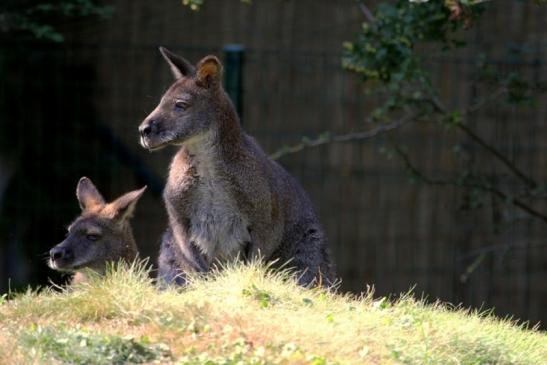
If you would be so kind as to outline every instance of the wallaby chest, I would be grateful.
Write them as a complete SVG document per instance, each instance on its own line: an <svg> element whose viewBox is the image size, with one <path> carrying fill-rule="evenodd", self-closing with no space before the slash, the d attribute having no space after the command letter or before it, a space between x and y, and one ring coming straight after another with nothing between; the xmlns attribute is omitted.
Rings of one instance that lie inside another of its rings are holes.
<svg viewBox="0 0 547 365"><path fill-rule="evenodd" d="M221 173L213 155L201 154L197 156L182 149L175 157L171 166L164 196L168 208L171 224L184 224L185 237L202 251L210 262L217 260L222 261L234 258L250 240L247 219L239 210L228 183Z"/></svg>

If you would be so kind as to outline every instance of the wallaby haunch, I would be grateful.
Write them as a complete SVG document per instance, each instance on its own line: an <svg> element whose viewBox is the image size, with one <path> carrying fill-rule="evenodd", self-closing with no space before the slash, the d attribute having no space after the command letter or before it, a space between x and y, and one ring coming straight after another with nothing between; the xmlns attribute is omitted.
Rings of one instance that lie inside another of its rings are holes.
<svg viewBox="0 0 547 365"><path fill-rule="evenodd" d="M169 218L169 227L163 237L159 261L159 274L164 280L181 284L185 282L184 273L191 271L207 272L213 263L239 257L246 259L259 256L270 262L275 260L279 265L287 262L301 273L300 283L306 285L315 282L329 285L335 277L329 259L325 235L307 195L294 178L264 152L253 138L243 132L233 105L221 85L222 65L215 56L206 56L196 66L163 48L159 49L169 65L176 80L164 95L159 104L139 127L142 146L152 151L168 145L181 146L171 164L164 194L164 199Z"/></svg>
<svg viewBox="0 0 547 365"><path fill-rule="evenodd" d="M73 282L85 281L85 275L80 270L87 268L103 274L108 263L123 260L131 263L137 256L138 252L129 222L137 202L144 192L146 188L130 192L107 204L89 178L82 177L78 183L76 194L83 213L68 227L68 233L65 240L50 250L49 265L54 270L70 272L75 272Z"/></svg>

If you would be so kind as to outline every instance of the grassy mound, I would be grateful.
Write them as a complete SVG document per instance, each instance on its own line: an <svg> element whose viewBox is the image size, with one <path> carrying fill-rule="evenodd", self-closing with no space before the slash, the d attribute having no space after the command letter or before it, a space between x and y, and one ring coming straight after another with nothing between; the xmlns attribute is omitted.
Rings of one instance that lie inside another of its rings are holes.
<svg viewBox="0 0 547 365"><path fill-rule="evenodd" d="M289 273L271 273L259 264L231 266L206 278L195 278L185 290L169 289L159 292L149 278L149 271L142 263L130 267L117 266L103 278L93 277L89 282L70 289L61 290L49 288L20 294L9 300L0 299L0 362L8 364L50 363L95 364L153 363L202 364L411 364L542 364L547 360L547 335L494 317L440 305L427 305L408 295L394 302L374 297L370 292L358 298L338 295L318 289L299 288Z"/></svg>

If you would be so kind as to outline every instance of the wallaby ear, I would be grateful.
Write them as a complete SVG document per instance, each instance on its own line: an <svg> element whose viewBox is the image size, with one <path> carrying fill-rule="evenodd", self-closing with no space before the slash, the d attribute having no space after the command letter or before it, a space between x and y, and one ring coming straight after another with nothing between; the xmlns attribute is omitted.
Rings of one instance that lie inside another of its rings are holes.
<svg viewBox="0 0 547 365"><path fill-rule="evenodd" d="M176 80L186 77L193 76L195 73L195 67L189 62L185 59L173 53L167 49L163 47L158 47L163 57L169 65L171 69L173 75Z"/></svg>
<svg viewBox="0 0 547 365"><path fill-rule="evenodd" d="M222 70L222 65L218 58L214 56L210 55L202 59L197 65L197 72L196 81L200 86L207 87L218 86L221 84Z"/></svg>
<svg viewBox="0 0 547 365"><path fill-rule="evenodd" d="M144 186L143 188L125 194L109 204L105 210L108 215L112 218L118 220L123 220L131 218L133 214L136 204L145 191L148 186Z"/></svg>
<svg viewBox="0 0 547 365"><path fill-rule="evenodd" d="M82 210L92 210L100 207L105 205L105 200L90 179L86 177L82 177L79 181L77 186L76 193L78 201Z"/></svg>

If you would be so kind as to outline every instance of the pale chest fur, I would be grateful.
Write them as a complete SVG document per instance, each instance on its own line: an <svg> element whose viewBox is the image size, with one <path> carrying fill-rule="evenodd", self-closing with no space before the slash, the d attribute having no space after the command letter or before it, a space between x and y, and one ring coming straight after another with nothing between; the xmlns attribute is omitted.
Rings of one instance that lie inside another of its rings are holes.
<svg viewBox="0 0 547 365"><path fill-rule="evenodd" d="M225 261L236 257L250 240L248 229L248 221L239 210L227 183L219 172L213 156L198 150L195 155L176 156L170 171L167 189L172 190L166 194L166 200L179 200L175 202L166 201L172 208L168 210L170 215L177 215L173 221L187 221L186 234L187 239L195 244L207 257L210 263L215 260Z"/></svg>

